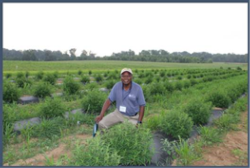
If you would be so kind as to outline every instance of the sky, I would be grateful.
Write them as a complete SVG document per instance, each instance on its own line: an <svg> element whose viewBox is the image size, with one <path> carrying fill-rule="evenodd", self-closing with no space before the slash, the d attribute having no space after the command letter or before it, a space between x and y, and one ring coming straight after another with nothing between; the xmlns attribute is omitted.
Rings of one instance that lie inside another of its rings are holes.
<svg viewBox="0 0 250 168"><path fill-rule="evenodd" d="M76 56L80 55L83 50L90 51L98 56L110 55L114 52L118 52L132 50L137 54L142 50L158 50L162 49L171 53L186 51L190 53L197 52L222 53L246 54L248 47L248 34L247 30L248 22L247 3L3 3L3 48L19 50L36 49L42 50L46 49L55 51L58 50L64 52L76 47Z"/></svg>

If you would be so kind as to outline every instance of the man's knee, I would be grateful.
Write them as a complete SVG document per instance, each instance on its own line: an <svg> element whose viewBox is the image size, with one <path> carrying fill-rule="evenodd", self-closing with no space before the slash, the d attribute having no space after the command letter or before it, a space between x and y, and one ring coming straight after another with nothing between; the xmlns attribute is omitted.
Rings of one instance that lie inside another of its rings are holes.
<svg viewBox="0 0 250 168"><path fill-rule="evenodd" d="M103 121L102 119L98 124L98 128L101 130L104 129L108 129L108 125L107 127Z"/></svg>

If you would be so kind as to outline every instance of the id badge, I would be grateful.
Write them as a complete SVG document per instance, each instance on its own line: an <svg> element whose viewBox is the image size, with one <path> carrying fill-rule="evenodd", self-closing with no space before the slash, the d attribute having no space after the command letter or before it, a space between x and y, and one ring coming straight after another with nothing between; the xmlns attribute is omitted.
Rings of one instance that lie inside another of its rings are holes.
<svg viewBox="0 0 250 168"><path fill-rule="evenodd" d="M120 106L119 111L125 113L126 111L126 107L124 106Z"/></svg>

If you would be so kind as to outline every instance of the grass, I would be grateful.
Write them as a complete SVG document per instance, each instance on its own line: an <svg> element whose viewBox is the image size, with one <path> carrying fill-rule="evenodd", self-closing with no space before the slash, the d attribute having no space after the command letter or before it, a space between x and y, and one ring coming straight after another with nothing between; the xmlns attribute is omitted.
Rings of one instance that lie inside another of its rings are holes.
<svg viewBox="0 0 250 168"><path fill-rule="evenodd" d="M239 149L233 149L232 152L233 155L238 158L237 162L232 165L233 166L247 166L248 160L248 153Z"/></svg>
<svg viewBox="0 0 250 168"><path fill-rule="evenodd" d="M24 160L31 157L35 156L35 155L44 153L53 149L59 146L59 143L63 142L64 143L70 147L74 142L77 138L69 139L68 141L63 139L68 136L71 135L73 136L79 134L84 134L91 135L92 131L92 127L89 127L85 125L81 125L81 126L74 127L68 130L63 130L62 133L64 133L60 136L54 136L50 139L46 138L42 138L36 139L38 138L33 138L27 139L29 138L20 136L16 137L18 143L14 144L13 143L8 145L4 148L3 155L3 163L7 163L10 165L14 163L20 159ZM51 158L47 158L46 164L52 164L52 162ZM29 141L28 143L26 142Z"/></svg>
<svg viewBox="0 0 250 168"><path fill-rule="evenodd" d="M176 73L182 68L180 72L186 75L186 69L202 69L203 75L215 73L207 68L215 68L220 72L227 73L226 69L229 67L235 68L239 66L247 68L246 64L227 64L223 63L205 64L191 64L169 63L130 62L128 61L80 61L54 62L33 62L27 66L27 64L32 62L18 61L4 61L4 73L16 73L20 71L30 71L30 79L36 73L41 70L45 72L53 73L56 71L60 72L59 77L63 77L62 73L70 72L81 79L77 74L80 69L83 74L87 74L91 68L92 76L96 76L97 73L103 73L103 70L108 71L108 70L112 73L116 70L119 75L120 68L127 67L133 68L134 72L138 71L134 78L140 79L137 74L142 73L146 74L153 69L157 69L158 73L153 76L159 77L161 71L166 71L162 69L170 70L174 73ZM213 82L199 83L186 89L182 89L182 91L175 91L172 93L167 93L164 95L149 95L151 100L147 102L145 113L145 125L148 121L148 127L152 130L157 129L158 126L157 121L158 120L157 115L151 119L150 117L155 114L160 114L163 110L166 111L186 103L189 98L194 96L198 97L202 97L211 90L225 88L237 85L237 83L232 81L243 81L242 76L230 77L226 79L221 79L221 78L211 81ZM92 128L89 128L76 126L69 129L60 130L60 135L55 137L53 142L49 139L41 139L34 141L34 139L29 137L29 133L26 133L26 137L21 140L17 138L10 137L11 141L15 141L16 144L11 143L4 148L4 163L8 162L12 163L19 159L25 159L33 156L38 153L42 153L58 146L59 141L70 134L73 128L73 133L86 134L92 134ZM38 112L41 105L41 103L36 104L22 105L13 105L13 117L17 120L39 116ZM81 96L76 95L69 97L62 97L64 105L65 105L68 111L79 108L81 108ZM56 161L51 158L47 158L46 165L67 165L68 161L67 156L62 156L61 160ZM94 120L94 116L88 116L84 119L84 123L92 124ZM182 155L189 158L183 160L182 162L187 165L191 163L189 160L193 158L187 154ZM70 140L65 141L69 149L73 146L74 141ZM53 93L57 91L61 91L62 86L53 86ZM188 149L183 143L183 148L180 152L188 153ZM80 86L82 89L91 89L90 84ZM31 89L27 88L24 89L23 93L30 93L32 89L32 86ZM206 139L211 140L213 133L206 133L210 136ZM101 85L95 84L99 88L105 86L105 81ZM219 67L223 67L224 71L219 71ZM170 79L175 79L178 75L168 78ZM20 145L19 148L15 148L15 145ZM18 70L14 69L18 64ZM187 79L182 77L182 81ZM34 81L33 85L36 85L36 81ZM196 150L194 145L192 150ZM146 76L143 80L147 78Z"/></svg>

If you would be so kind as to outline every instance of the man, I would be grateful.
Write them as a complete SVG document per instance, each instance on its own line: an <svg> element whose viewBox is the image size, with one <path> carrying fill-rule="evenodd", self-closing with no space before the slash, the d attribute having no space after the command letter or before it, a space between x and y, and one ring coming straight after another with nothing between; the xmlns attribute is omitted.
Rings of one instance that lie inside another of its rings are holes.
<svg viewBox="0 0 250 168"><path fill-rule="evenodd" d="M111 127L112 125L123 122L127 120L133 124L135 125L140 124L141 124L143 119L145 106L146 105L144 95L141 86L134 82L132 82L132 74L133 76L132 70L128 68L125 68L121 70L121 82L116 83L113 87L109 95L102 108L101 112L99 116L97 116L95 120L98 125L100 129L107 129ZM104 117L105 112L114 101L116 101L116 107L115 111L111 113Z"/></svg>

